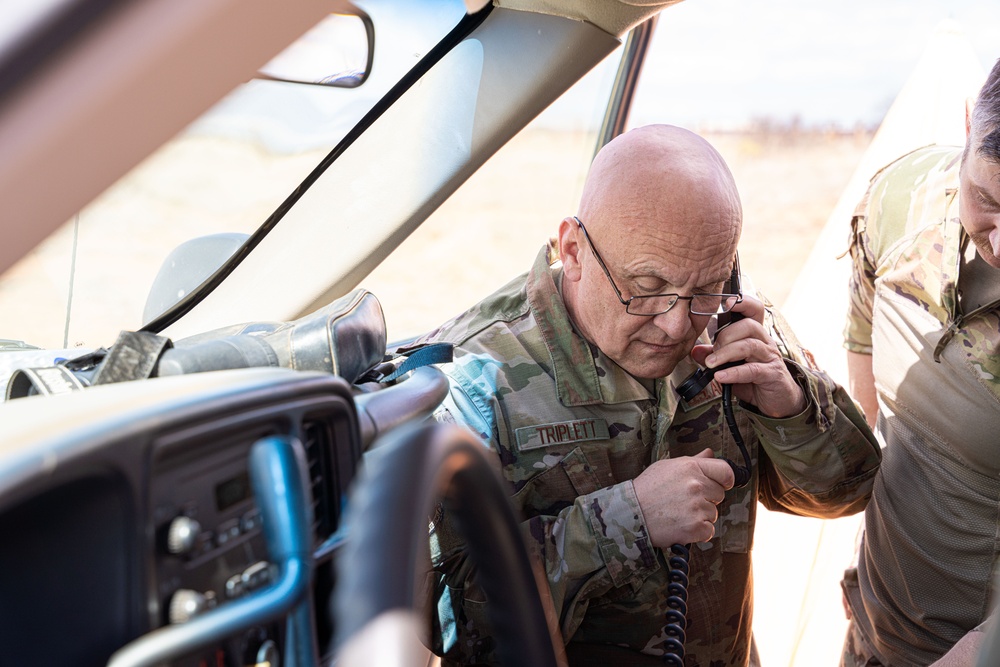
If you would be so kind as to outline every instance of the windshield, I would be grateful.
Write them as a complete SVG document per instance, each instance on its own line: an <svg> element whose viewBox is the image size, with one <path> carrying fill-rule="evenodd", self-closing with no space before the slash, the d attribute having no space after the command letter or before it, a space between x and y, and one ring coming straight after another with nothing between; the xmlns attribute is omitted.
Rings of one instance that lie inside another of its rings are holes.
<svg viewBox="0 0 1000 667"><path fill-rule="evenodd" d="M389 88L466 15L462 1L436 0L437 11L404 11L390 3L362 4L377 29L379 47L370 73L362 85L350 88L313 85L274 80L295 68L296 51L325 39L325 66L315 72L298 68L304 80L315 80L323 73L357 78L356 63L367 47L357 36L360 19L343 16L356 24L328 20L271 62L261 66L262 76L241 85L84 208L22 260L0 275L0 339L11 339L46 348L94 347L111 345L120 330L136 330L161 310L151 302L151 290L166 259L177 246L194 238L224 234L239 241L256 230Z"/></svg>
<svg viewBox="0 0 1000 667"><path fill-rule="evenodd" d="M544 212L546 230L525 236L528 262L546 236L553 216L560 218L576 199L595 143L592 128L603 112L611 82L618 40L588 23L500 9L481 27L457 0L436 0L439 12L401 2L356 3L370 16L376 34L374 57L367 79L356 88L328 88L259 78L241 86L84 209L0 279L0 311L5 313L0 337L47 348L110 346L121 330L136 330L153 319L153 328L174 339L249 321L288 321L314 311L363 282L390 304L411 285L415 265L398 258L370 280L365 278L521 128L548 107L576 81L585 94L585 121L561 129L580 130L548 143L553 170L561 173L547 191L554 210ZM157 325L159 313L199 284L206 274L189 285L161 280L161 273L190 273L187 256L174 253L193 239L219 241L217 266L264 223L277 222L221 285L180 319ZM518 198L501 180L480 181L470 189L478 210L456 219L447 206L429 229L445 229L461 248L451 246L454 258L510 228L509 218L488 214L491 198ZM390 336L410 335L431 321L398 318L388 305ZM546 121L540 119L507 153L541 141ZM470 271L467 297L454 299L455 307L467 305L473 292L489 286ZM493 262L526 261L500 252ZM499 172L512 169L501 157Z"/></svg>

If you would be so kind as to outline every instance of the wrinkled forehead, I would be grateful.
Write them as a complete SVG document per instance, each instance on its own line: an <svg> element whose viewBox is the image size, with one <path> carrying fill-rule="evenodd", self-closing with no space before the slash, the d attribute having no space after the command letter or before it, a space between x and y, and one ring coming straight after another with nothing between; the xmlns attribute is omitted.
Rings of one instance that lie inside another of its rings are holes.
<svg viewBox="0 0 1000 667"><path fill-rule="evenodd" d="M663 181L634 182L613 188L592 207L593 226L601 237L637 242L670 239L674 242L682 242L687 239L703 239L714 242L731 241L734 245L740 234L742 219L742 211L738 195L730 181L719 179L710 182L676 179Z"/></svg>
<svg viewBox="0 0 1000 667"><path fill-rule="evenodd" d="M668 285L690 288L705 287L728 280L735 255L737 239L732 225L721 224L709 225L691 225L687 229L675 225L665 226L633 220L620 224L613 235L603 235L608 239L605 259L625 281L655 278Z"/></svg>

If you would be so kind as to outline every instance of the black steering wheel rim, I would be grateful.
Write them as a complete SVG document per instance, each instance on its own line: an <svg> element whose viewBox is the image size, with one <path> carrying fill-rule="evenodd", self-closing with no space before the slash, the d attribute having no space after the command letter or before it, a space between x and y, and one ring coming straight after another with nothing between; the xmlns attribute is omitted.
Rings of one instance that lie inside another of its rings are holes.
<svg viewBox="0 0 1000 667"><path fill-rule="evenodd" d="M337 560L338 584L332 601L339 647L380 616L398 610L417 611L419 583L428 571L428 520L439 501L455 519L456 526L466 540L470 557L477 565L497 643L498 657L502 665L535 665L546 667L565 664L563 647L548 591L541 591L504 485L487 460L485 446L468 430L452 425L430 423L394 432L370 452L349 503L347 517L348 541Z"/></svg>

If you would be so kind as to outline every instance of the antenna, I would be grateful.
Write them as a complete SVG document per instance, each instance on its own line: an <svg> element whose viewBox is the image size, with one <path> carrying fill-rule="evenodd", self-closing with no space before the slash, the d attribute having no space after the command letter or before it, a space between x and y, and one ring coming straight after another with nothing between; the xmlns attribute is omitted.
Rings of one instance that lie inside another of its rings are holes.
<svg viewBox="0 0 1000 667"><path fill-rule="evenodd" d="M68 341L71 318L72 305L74 288L76 263L78 244L79 220L79 212L74 216L73 234L73 238L71 254L71 261L68 290L66 315L65 322L63 348L65 349L69 347Z"/></svg>

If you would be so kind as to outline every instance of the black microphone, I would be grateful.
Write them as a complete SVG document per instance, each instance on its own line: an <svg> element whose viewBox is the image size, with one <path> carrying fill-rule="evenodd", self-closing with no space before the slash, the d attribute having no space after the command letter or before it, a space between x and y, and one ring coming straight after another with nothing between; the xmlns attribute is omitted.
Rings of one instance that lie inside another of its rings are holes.
<svg viewBox="0 0 1000 667"><path fill-rule="evenodd" d="M719 457L729 464L734 474L734 488L740 488L749 483L751 476L751 460L742 437L736 424L732 407L731 384L722 384L722 402L725 418L730 431L744 459L744 466L740 466L730 459L725 457ZM685 380L677 389L679 395L686 401L690 401L700 393L710 384L718 370L729 368L744 364L743 359L726 363L713 368L700 368ZM731 311L717 316L717 322L716 337L721 329L743 318L740 313Z"/></svg>
<svg viewBox="0 0 1000 667"><path fill-rule="evenodd" d="M743 361L733 361L719 366L715 368L701 368L696 371L683 382L677 389L680 396L686 401L690 401L707 387L713 379L716 371L740 365L744 363Z"/></svg>

